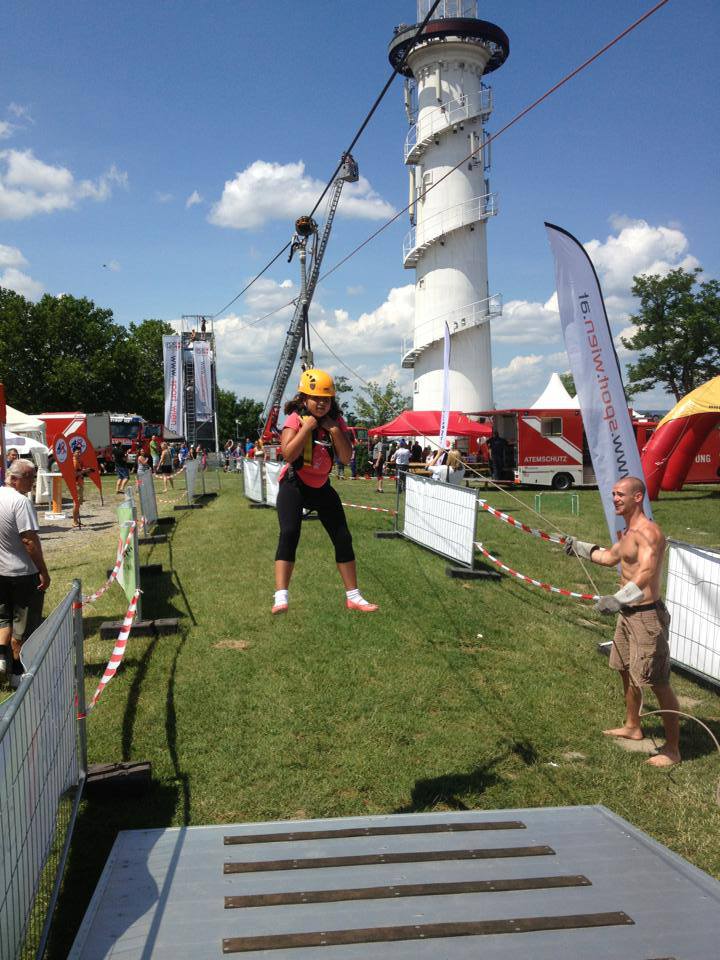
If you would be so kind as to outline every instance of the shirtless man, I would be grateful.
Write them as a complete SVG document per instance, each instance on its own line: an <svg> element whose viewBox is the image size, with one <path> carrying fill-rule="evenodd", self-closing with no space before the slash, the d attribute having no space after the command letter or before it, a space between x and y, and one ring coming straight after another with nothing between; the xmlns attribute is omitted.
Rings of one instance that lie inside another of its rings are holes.
<svg viewBox="0 0 720 960"><path fill-rule="evenodd" d="M669 614L660 597L660 582L666 540L659 527L645 515L643 507L645 488L643 481L635 477L626 477L615 484L612 491L615 512L626 520L626 528L618 542L608 549L570 538L566 542L564 551L603 566L621 565L621 588L613 595L600 597L595 608L603 614L618 614L609 665L620 673L625 696L626 716L624 726L603 731L605 735L635 740L643 739L640 717L642 702L641 687L650 686L658 701L661 710L679 711L678 701L670 685L670 665L668 639ZM680 762L679 741L679 718L677 713L662 713L666 744L646 762L657 767L669 767Z"/></svg>

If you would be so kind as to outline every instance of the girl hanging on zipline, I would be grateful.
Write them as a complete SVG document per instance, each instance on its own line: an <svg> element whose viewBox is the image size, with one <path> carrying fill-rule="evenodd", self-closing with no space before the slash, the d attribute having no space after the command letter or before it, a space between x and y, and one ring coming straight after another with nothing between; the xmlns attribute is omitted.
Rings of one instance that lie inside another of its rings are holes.
<svg viewBox="0 0 720 960"><path fill-rule="evenodd" d="M356 567L351 536L339 496L330 484L329 479L335 456L345 465L349 463L353 450L336 399L333 378L323 370L309 369L302 374L297 395L285 405L286 418L281 437L281 451L286 464L281 473L276 506L280 530L275 562L275 595L272 614L288 611L288 590L294 567L304 510L314 510L333 542L337 567L346 590L346 607L350 610L373 612L379 608L363 599L357 586Z"/></svg>

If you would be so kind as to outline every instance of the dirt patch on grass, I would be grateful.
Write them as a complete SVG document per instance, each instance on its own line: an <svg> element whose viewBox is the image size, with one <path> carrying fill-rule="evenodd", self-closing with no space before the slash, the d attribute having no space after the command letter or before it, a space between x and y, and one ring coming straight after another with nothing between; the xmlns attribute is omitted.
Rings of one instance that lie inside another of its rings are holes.
<svg viewBox="0 0 720 960"><path fill-rule="evenodd" d="M691 712L703 704L702 700L686 696L678 695L678 701L682 710L686 712Z"/></svg>
<svg viewBox="0 0 720 960"><path fill-rule="evenodd" d="M242 640L224 639L226 640L221 640L213 644L213 648L218 649L222 649L245 650L249 648L249 642Z"/></svg>
<svg viewBox="0 0 720 960"><path fill-rule="evenodd" d="M64 560L82 556L88 545L88 540L94 540L113 529L117 530L117 517L116 510L122 498L106 492L103 505L98 496L88 500L81 506L80 516L82 525L80 530L72 527L72 503L63 503L64 520L44 516L46 512L42 507L37 510L41 542L46 559L54 554L62 553Z"/></svg>

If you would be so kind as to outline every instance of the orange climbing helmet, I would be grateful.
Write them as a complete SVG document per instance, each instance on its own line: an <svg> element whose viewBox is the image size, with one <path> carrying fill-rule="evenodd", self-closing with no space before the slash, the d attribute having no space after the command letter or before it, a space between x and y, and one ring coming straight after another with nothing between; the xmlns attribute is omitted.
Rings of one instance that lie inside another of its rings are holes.
<svg viewBox="0 0 720 960"><path fill-rule="evenodd" d="M302 373L299 385L299 392L307 396L322 397L334 397L336 392L334 382L332 378L327 372L317 369L308 369Z"/></svg>

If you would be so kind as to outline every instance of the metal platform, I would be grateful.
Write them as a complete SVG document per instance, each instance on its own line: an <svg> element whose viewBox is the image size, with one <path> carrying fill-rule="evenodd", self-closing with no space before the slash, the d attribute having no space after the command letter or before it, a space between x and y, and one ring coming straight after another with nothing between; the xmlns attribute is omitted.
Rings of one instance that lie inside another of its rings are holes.
<svg viewBox="0 0 720 960"><path fill-rule="evenodd" d="M70 954L70 959L195 960L235 956L276 960L387 958L394 960L456 960L482 957L497 960L559 960L563 958L635 960L709 960L717 956L720 939L720 884L600 805L580 807L383 816L122 832L117 838Z"/></svg>

